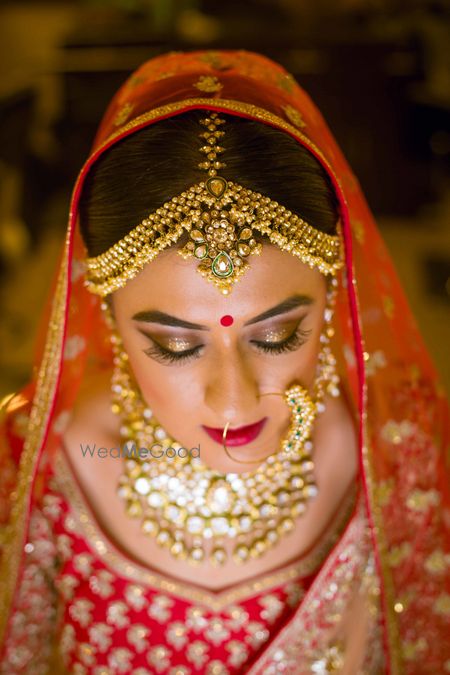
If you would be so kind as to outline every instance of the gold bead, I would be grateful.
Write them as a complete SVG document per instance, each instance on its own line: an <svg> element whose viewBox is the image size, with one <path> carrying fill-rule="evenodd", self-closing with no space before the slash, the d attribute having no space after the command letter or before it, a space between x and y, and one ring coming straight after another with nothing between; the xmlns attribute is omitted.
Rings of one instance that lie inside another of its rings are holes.
<svg viewBox="0 0 450 675"><path fill-rule="evenodd" d="M187 558L188 552L187 554L187 549L185 545L182 541L176 541L171 545L170 550L171 554L175 556L178 560L179 559L183 560Z"/></svg>
<svg viewBox="0 0 450 675"><path fill-rule="evenodd" d="M210 556L210 561L213 565L218 566L223 565L227 559L227 555L226 550L222 547L216 547L211 551Z"/></svg>
<svg viewBox="0 0 450 675"><path fill-rule="evenodd" d="M127 515L133 518L141 517L142 515L142 507L139 501L135 500L131 500L127 503L126 507L126 511Z"/></svg>
<svg viewBox="0 0 450 675"><path fill-rule="evenodd" d="M234 550L232 556L234 561L238 563L240 563L244 562L249 558L250 552L249 547L243 544L239 544Z"/></svg>

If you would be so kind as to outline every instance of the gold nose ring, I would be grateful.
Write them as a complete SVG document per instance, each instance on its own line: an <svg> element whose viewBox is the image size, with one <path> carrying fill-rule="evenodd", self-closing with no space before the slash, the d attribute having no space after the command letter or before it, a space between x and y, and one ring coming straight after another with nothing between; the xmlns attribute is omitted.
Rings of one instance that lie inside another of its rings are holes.
<svg viewBox="0 0 450 675"><path fill-rule="evenodd" d="M245 464L250 463L250 464L259 463L264 460L268 457L276 453L271 453L265 457L254 460L240 460L232 456L229 451L226 445L226 434L230 423L227 422L223 432L222 440L223 446L225 452L229 458L236 462Z"/></svg>
<svg viewBox="0 0 450 675"><path fill-rule="evenodd" d="M229 458L236 462L245 464L250 463L259 463L274 454L276 454L275 452L271 453L265 457L254 460L239 460L231 455L226 445L226 436L230 423L231 422L227 422L223 431L222 439L223 447L225 452ZM277 395L284 396L283 392L268 392L260 395L260 396L271 395Z"/></svg>

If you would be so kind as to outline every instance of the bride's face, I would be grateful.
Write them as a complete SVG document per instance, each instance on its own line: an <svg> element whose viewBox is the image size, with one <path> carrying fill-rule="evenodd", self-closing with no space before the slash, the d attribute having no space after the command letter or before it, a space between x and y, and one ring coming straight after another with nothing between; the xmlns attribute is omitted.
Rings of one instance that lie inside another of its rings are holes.
<svg viewBox="0 0 450 675"><path fill-rule="evenodd" d="M171 437L187 449L200 446L201 460L211 468L226 472L254 471L257 464L235 462L227 457L219 438L211 436L205 427L222 430L229 421L228 435L233 429L261 422L259 434L255 438L244 431L240 438L226 440L231 455L241 461L262 458L277 451L289 425L290 410L281 396L260 396L267 392L282 392L295 381L310 389L314 380L326 301L326 282L322 274L275 246L263 244L262 254L248 257L249 267L227 297L196 271L197 263L192 257L184 261L174 248L163 252L123 288L113 293L113 307L118 327L134 373L144 398L158 421ZM224 317L232 317L232 325L225 325Z"/></svg>

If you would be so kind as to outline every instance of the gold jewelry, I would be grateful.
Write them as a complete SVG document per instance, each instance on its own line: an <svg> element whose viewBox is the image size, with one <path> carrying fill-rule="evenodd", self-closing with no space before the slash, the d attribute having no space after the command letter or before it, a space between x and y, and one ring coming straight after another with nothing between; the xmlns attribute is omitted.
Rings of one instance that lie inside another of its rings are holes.
<svg viewBox="0 0 450 675"><path fill-rule="evenodd" d="M240 460L232 456L229 451L226 445L226 436L230 422L227 422L224 428L222 436L223 449L229 458L238 463L251 463L253 464L258 463L258 464L265 460L269 457L274 454L273 452L263 458L259 458L255 460Z"/></svg>
<svg viewBox="0 0 450 675"><path fill-rule="evenodd" d="M132 442L135 450L128 448L128 458L124 462L124 472L119 479L117 493L126 503L126 512L131 517L142 518L142 530L175 557L196 565L207 559L213 564L219 565L225 563L229 557L226 544L227 539L233 543L231 556L235 562L242 563L262 555L286 533L293 529L295 517L305 512L307 500L316 495L318 490L311 477L313 465L309 458L312 444L308 444L294 455L287 457L283 450L271 455L254 471L241 474L220 472L207 468L199 458L182 453L180 444L173 440L157 422L143 400L128 368L128 359L118 335L111 335L115 354L112 386L113 396L113 411L121 417L121 435L125 442ZM142 457L138 450L151 448L158 442L157 458Z"/></svg>
<svg viewBox="0 0 450 675"><path fill-rule="evenodd" d="M121 346L120 338L113 336L117 359L113 376L113 411L121 417L121 435L125 442L135 447L136 451L128 450L128 458L124 460L124 472L119 479L117 493L126 503L126 512L131 517L142 519L142 531L155 539L156 543L169 551L172 556L196 565L208 559L214 565L224 564L229 558L226 541L232 542L231 558L239 564L261 556L294 527L294 519L306 511L306 502L318 492L311 475L313 465L308 456L313 444L306 444L302 450L289 457L282 451L272 454L254 471L242 473L223 473L209 468L197 457L185 452L178 442L174 441L154 418L152 411L147 407L127 367L128 359ZM143 456L136 450L153 448L156 442L159 448L153 457Z"/></svg>
<svg viewBox="0 0 450 675"><path fill-rule="evenodd" d="M334 276L343 264L340 228L337 235L329 235L315 228L277 202L267 197L217 175L217 170L227 165L216 157L225 150L217 141L225 133L217 128L226 122L214 112L199 122L207 128L201 135L207 142L199 149L207 158L197 166L208 172L208 179L194 185L164 204L105 252L86 260L87 275L86 286L93 293L104 296L122 287L162 251L180 238L184 231L189 232L189 242L176 252L184 258L193 257L200 261L197 270L227 295L248 266L247 257L261 253L262 245L255 238L256 232L268 236L270 242L298 257L305 263L326 275Z"/></svg>
<svg viewBox="0 0 450 675"><path fill-rule="evenodd" d="M225 563L229 557L225 540L233 542L231 557L238 564L261 556L294 527L294 519L306 511L307 502L319 493L313 478L314 465L311 459L312 444L309 440L297 452L287 455L283 450L272 454L255 470L241 474L221 472L207 468L199 458L182 453L180 444L173 440L156 421L135 387L129 385L123 367L125 359L121 363L121 375L115 379L116 404L122 419L122 434L125 441L132 441L136 448L151 448L156 441L160 446L155 458L141 457L138 452L131 453L124 463L124 472L119 480L117 493L125 502L128 516L142 519L142 531L155 539L156 543L170 552L175 558L185 560L194 565L206 560L218 565ZM124 414L123 410L132 407L133 415Z"/></svg>
<svg viewBox="0 0 450 675"><path fill-rule="evenodd" d="M183 448L158 423L143 398L129 368L128 359L120 337L115 330L108 306L104 302L101 307L106 311L114 353L114 367L112 380L113 412L121 416L121 437L133 446L124 463L124 472L119 479L117 493L126 503L126 512L131 517L142 518L142 530L178 559L197 565L206 559L216 565L224 564L229 557L226 544L227 537L234 544L231 556L235 562L242 563L262 555L294 527L294 519L305 512L307 501L319 493L313 474L312 443L309 437L313 421L313 412L304 419L296 406L302 388L295 385L288 390L293 408L293 420L281 450L268 456L254 471L242 473L222 473L208 468L197 458L181 452ZM337 381L327 348L328 330L318 363L320 372L315 384L317 400L312 409L320 413L321 395L332 381L335 395ZM157 458L150 459L139 452L141 448L149 450L157 442L159 449ZM329 324L332 316L326 309L324 323ZM268 392L260 395L285 395L280 392Z"/></svg>

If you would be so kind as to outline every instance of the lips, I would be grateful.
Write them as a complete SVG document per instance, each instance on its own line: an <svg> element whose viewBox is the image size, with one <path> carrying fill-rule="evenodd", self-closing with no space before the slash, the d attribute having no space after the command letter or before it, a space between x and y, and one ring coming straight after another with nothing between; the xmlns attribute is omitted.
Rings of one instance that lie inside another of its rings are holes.
<svg viewBox="0 0 450 675"><path fill-rule="evenodd" d="M267 416L254 424L233 429L228 428L226 436L226 446L238 446L248 444L257 438L265 424L267 420ZM221 444L223 443L223 428L213 428L202 425L202 427L212 439Z"/></svg>

